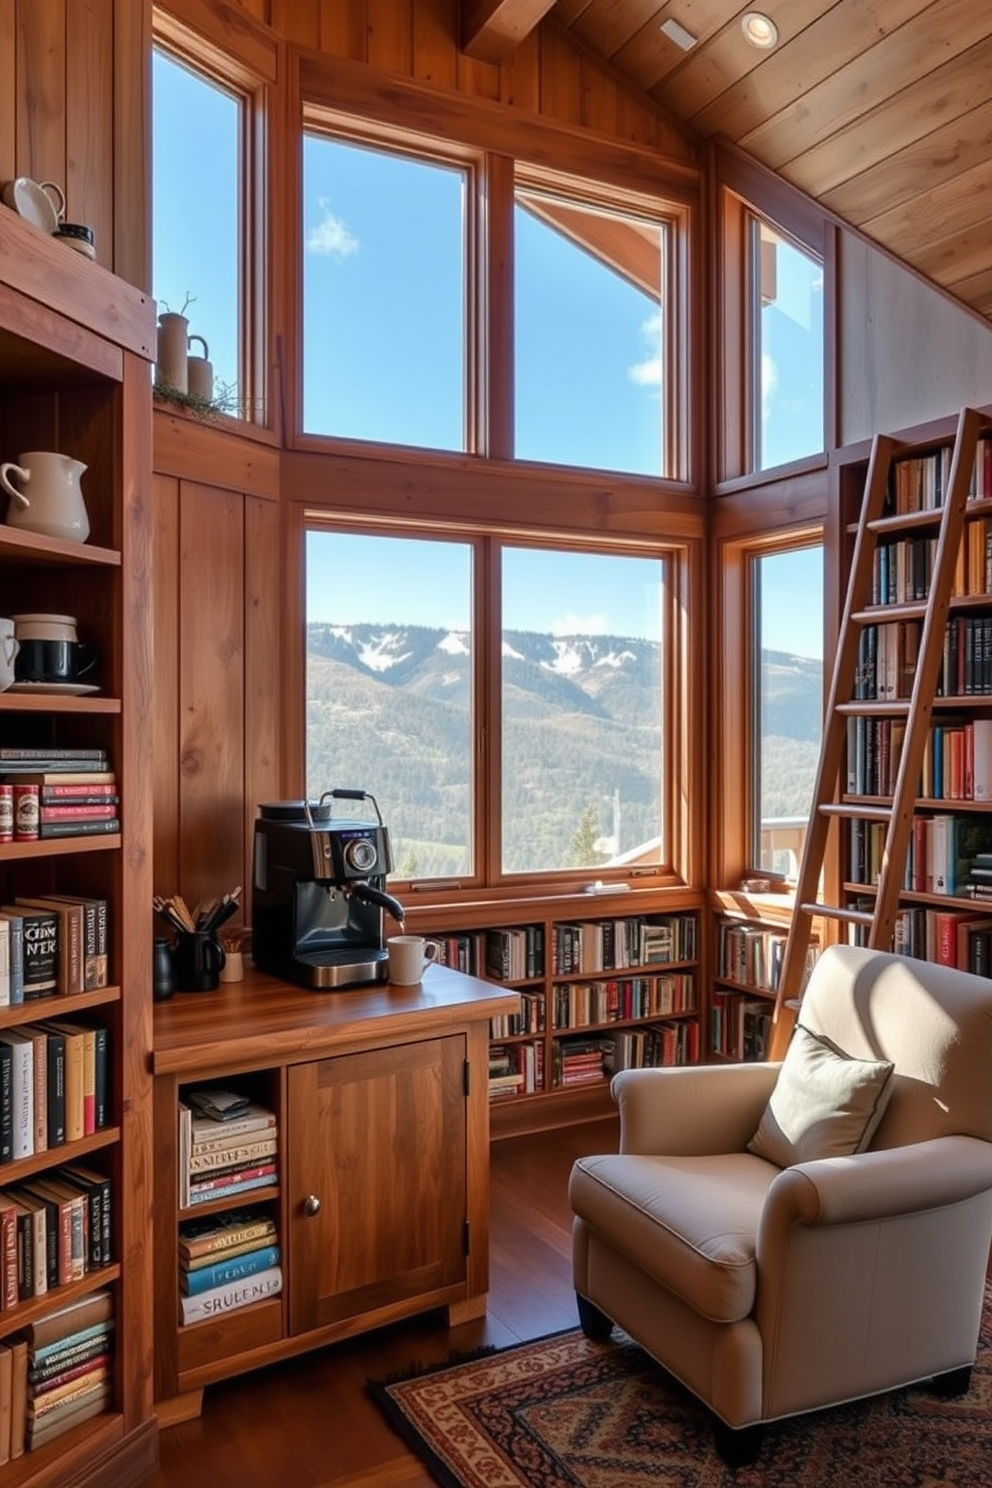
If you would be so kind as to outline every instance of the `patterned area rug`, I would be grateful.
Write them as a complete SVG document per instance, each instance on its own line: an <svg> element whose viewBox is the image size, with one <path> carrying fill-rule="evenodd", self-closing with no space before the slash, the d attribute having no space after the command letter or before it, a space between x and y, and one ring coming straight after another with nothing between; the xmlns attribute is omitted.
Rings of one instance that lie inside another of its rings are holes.
<svg viewBox="0 0 992 1488"><path fill-rule="evenodd" d="M992 1290L987 1295L979 1354L968 1395L946 1402L918 1386L768 1427L760 1457L753 1467L728 1470L714 1451L710 1418L702 1406L622 1334L605 1344L589 1343L578 1329L395 1381L370 1385L371 1392L398 1432L444 1488L634 1488L668 1484L676 1488L934 1488L992 1488Z"/></svg>

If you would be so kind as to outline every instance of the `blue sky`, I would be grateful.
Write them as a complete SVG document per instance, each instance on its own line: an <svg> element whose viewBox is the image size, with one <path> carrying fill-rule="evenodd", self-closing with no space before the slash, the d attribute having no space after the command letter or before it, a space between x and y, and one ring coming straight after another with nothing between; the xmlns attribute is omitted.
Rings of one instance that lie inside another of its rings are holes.
<svg viewBox="0 0 992 1488"><path fill-rule="evenodd" d="M307 139L304 143L305 425L311 431L446 449L463 448L464 188L460 171L392 159L377 151ZM659 305L518 208L516 438L522 458L651 474L661 469ZM156 53L153 70L153 289L161 308L180 310L188 297L189 331L207 340L218 389L237 386L237 104ZM468 594L464 545L392 543L354 552L354 564L325 563L315 545L309 597L310 616L455 625L465 615ZM658 635L657 586L641 582L644 560L520 553L507 576L507 623L524 628ZM765 393L768 406L781 411L782 445L768 437L765 464L788 458L805 442L802 361L812 342L810 276L781 255L779 312L766 337ZM821 610L810 598L821 581L809 554L797 556L795 580L765 606L767 643L805 655L822 655Z"/></svg>

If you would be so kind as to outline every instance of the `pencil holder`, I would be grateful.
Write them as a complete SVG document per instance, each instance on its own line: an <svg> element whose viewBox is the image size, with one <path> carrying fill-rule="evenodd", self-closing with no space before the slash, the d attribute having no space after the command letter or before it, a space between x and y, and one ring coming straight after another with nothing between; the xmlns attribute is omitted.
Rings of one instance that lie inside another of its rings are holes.
<svg viewBox="0 0 992 1488"><path fill-rule="evenodd" d="M244 958L241 950L225 951L225 962L220 972L220 981L225 983L242 981L244 977Z"/></svg>

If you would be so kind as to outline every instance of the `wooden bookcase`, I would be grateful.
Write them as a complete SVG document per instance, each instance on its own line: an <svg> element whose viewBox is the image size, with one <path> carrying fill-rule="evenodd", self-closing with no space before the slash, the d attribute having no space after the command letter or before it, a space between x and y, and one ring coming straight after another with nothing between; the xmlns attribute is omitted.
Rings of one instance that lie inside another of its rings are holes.
<svg viewBox="0 0 992 1488"><path fill-rule="evenodd" d="M901 876L892 945L908 954L981 970L967 926L992 917L992 900L971 897L973 853L992 850L992 426L986 422L979 439L956 568L948 593L949 612L937 689L931 698L928 736L919 780L908 783L903 802L895 799L901 750L916 669L915 656L931 594L930 567L942 502L939 492L947 486L956 430L949 421L902 435L893 452L889 472L890 500L877 524L870 602L862 615L861 650L838 793L842 809L835 856L836 903L870 913L874 905L885 828L871 811L904 810L912 817L908 848L896 870ZM838 467L840 544L846 572L850 565L867 469L867 458L856 455ZM854 924L843 932L850 940L865 940L868 932Z"/></svg>
<svg viewBox="0 0 992 1488"><path fill-rule="evenodd" d="M610 1110L609 1075L627 1063L694 1063L705 1058L706 1003L700 942L701 910L698 895L666 896L631 891L598 895L581 893L538 901L459 906L457 912L416 909L408 914L408 927L440 943L442 962L519 992L521 1012L490 1027L491 1125L495 1136L509 1135L594 1117ZM658 943L649 962L642 959L642 936L652 934ZM519 959L503 962L500 950L515 939Z"/></svg>
<svg viewBox="0 0 992 1488"><path fill-rule="evenodd" d="M111 1123L84 1139L40 1151L0 1167L0 1189L79 1157L110 1178L112 1186L112 1264L0 1313L0 1342L76 1297L109 1285L114 1301L113 1397L108 1409L43 1446L0 1467L0 1486L135 1483L153 1470L158 1456L151 1395L151 992L151 818L148 776L151 665L147 590L150 566L150 362L154 353L154 313L148 297L0 208L0 458L14 461L26 450L57 450L84 461L83 491L92 528L86 544L71 543L0 524L0 608L6 616L23 611L54 611L76 615L82 636L99 647L98 692L85 696L0 692L0 745L105 748L116 775L121 799L121 831L110 835L0 844L0 899L57 892L104 898L109 906L109 984L103 989L0 1008L0 1028L9 1029L35 1017L85 1018L109 1029Z"/></svg>
<svg viewBox="0 0 992 1488"><path fill-rule="evenodd" d="M713 1059L758 1060L769 1058L772 1019L791 918L792 902L791 895L725 892L714 895L712 920L714 937L712 990L710 999L708 1056ZM807 957L811 966L819 952L819 937L814 938Z"/></svg>

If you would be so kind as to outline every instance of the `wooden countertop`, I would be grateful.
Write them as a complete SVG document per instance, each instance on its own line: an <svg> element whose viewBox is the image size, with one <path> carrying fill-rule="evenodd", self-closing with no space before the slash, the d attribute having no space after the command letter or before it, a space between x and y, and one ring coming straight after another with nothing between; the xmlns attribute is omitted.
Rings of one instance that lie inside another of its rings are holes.
<svg viewBox="0 0 992 1488"><path fill-rule="evenodd" d="M433 1036L459 1025L517 1011L520 1000L516 992L448 968L430 965L419 985L402 987L384 983L336 991L306 990L250 968L242 982L222 984L213 992L177 993L170 1000L154 1004L153 1072L186 1074L222 1066L320 1056L366 1041L410 1038L410 1034Z"/></svg>

